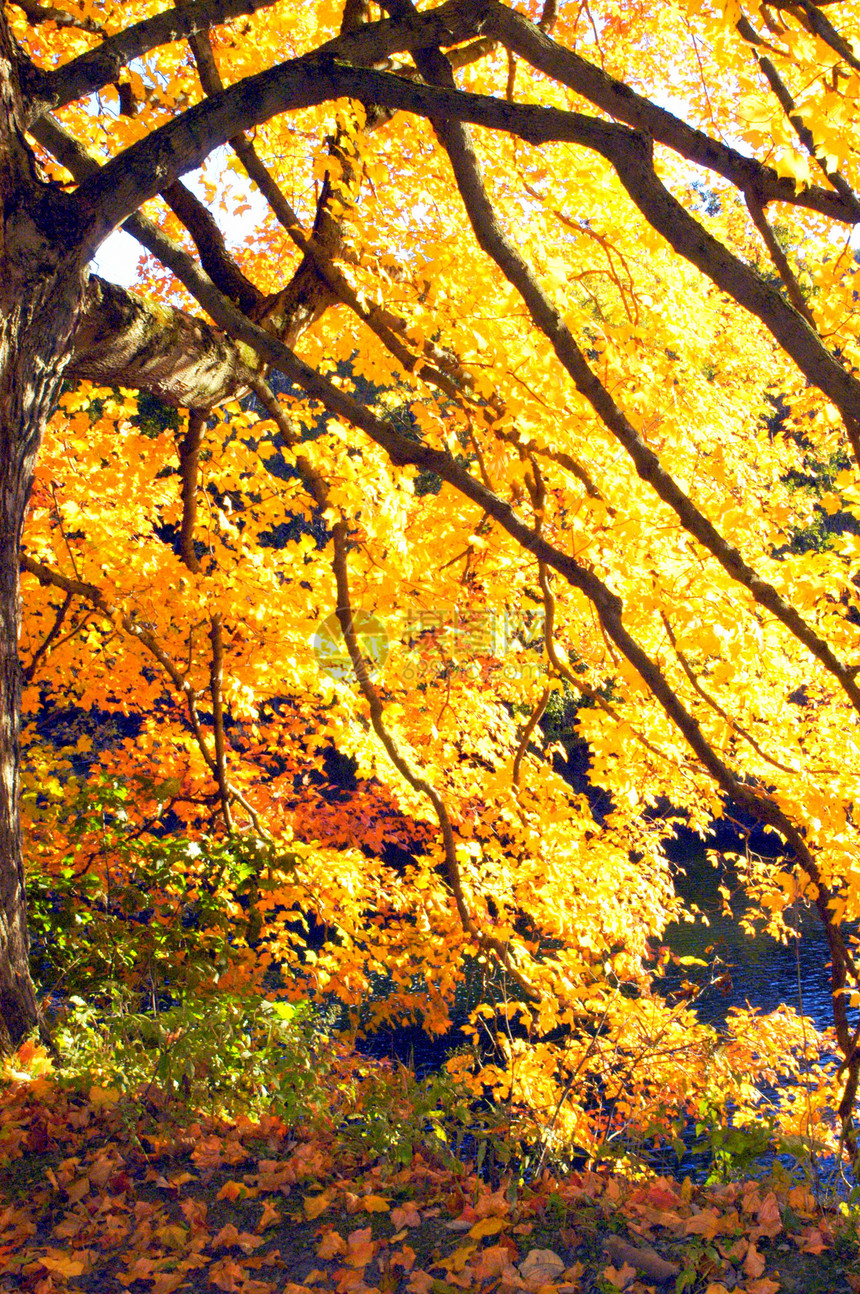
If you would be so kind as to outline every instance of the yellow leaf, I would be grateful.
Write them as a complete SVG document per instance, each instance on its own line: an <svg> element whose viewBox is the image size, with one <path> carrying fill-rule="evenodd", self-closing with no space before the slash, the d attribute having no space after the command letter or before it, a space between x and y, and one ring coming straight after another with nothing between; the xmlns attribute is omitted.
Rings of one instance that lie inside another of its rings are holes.
<svg viewBox="0 0 860 1294"><path fill-rule="evenodd" d="M306 1197L303 1204L305 1215L310 1220L316 1219L329 1208L331 1200L331 1191L326 1191L320 1195L312 1197Z"/></svg>
<svg viewBox="0 0 860 1294"><path fill-rule="evenodd" d="M66 1257L60 1254L52 1254L39 1257L38 1261L51 1273L66 1278L80 1276L84 1271L85 1265L83 1261Z"/></svg>
<svg viewBox="0 0 860 1294"><path fill-rule="evenodd" d="M469 1236L475 1239L478 1239L495 1234L502 1230L507 1224L505 1219L498 1217L488 1217L477 1222L469 1231Z"/></svg>
<svg viewBox="0 0 860 1294"><path fill-rule="evenodd" d="M384 1198L376 1195L368 1195L360 1198L359 1207L362 1211L374 1213L375 1212L389 1212L389 1204Z"/></svg>
<svg viewBox="0 0 860 1294"><path fill-rule="evenodd" d="M461 1272L465 1265L475 1252L477 1247L475 1244L468 1244L459 1247L444 1259L444 1266L450 1270L457 1272Z"/></svg>
<svg viewBox="0 0 860 1294"><path fill-rule="evenodd" d="M93 1085L89 1091L89 1099L91 1103L98 1108L114 1106L120 1099L121 1094L118 1090L111 1088L106 1089Z"/></svg>

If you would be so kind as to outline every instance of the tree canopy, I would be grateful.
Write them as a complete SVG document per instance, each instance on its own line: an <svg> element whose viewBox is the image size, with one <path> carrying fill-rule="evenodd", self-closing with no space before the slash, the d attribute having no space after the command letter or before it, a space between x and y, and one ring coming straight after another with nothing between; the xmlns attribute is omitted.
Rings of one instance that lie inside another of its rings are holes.
<svg viewBox="0 0 860 1294"><path fill-rule="evenodd" d="M7 3L0 28L0 199L3 205L0 360L0 698L3 1039L14 1047L37 1017L28 976L18 806L18 711L23 712L22 800L29 857L41 867L131 878L137 854L117 846L115 788L125 787L126 834L139 841L182 830L189 849L174 861L176 896L220 885L224 839L244 861L231 915L243 934L230 976L258 982L276 966L298 995L332 991L354 1012L387 982L368 1018L421 1019L442 1033L467 963L486 967L497 1051L474 1081L515 1093L585 1143L607 1104L644 1127L666 1101L714 1083L726 1101L746 1100L749 1075L803 1065L804 1024L790 1011L768 1025L738 1010L719 1049L687 1004L658 993L661 933L679 907L663 842L674 821L703 833L722 816L769 832L770 852L747 849L740 870L751 909L781 933L804 903L816 907L829 943L840 1076L818 1070L810 1100L786 1097L785 1126L807 1131L831 1101L853 1154L860 982L848 926L859 918L858 825L860 402L856 257L860 11L854 3L612 5L454 0L418 9L409 1L190 0L177 6ZM138 287L123 289L91 272L92 257L118 227L142 245Z"/></svg>

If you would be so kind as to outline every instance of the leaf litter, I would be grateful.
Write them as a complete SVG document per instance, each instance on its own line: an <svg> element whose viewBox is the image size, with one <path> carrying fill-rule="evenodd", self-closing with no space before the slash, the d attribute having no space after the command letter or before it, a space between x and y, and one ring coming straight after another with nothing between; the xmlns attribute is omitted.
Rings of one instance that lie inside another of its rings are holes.
<svg viewBox="0 0 860 1294"><path fill-rule="evenodd" d="M515 1186L511 1178L487 1183L467 1163L448 1167L418 1152L406 1167L366 1155L329 1128L286 1126L278 1117L179 1120L110 1090L75 1091L45 1074L7 1085L0 1096L0 1289L3 1294L105 1294L171 1294L175 1291L224 1291L234 1294L450 1294L463 1290L540 1294L591 1294L595 1292L726 1294L834 1294L860 1290L856 1230L848 1217L820 1209L809 1190L783 1173L770 1179L705 1186L663 1177L634 1181L606 1171L577 1171Z"/></svg>

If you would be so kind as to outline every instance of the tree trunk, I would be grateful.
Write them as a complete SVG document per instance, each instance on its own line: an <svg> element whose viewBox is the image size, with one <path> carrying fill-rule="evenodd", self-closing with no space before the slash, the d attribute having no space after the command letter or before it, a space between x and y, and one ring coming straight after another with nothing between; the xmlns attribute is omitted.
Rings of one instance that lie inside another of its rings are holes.
<svg viewBox="0 0 860 1294"><path fill-rule="evenodd" d="M20 684L18 654L19 604L18 581L18 557L20 529L27 484L19 447L10 442L4 407L0 435L0 1055L14 1050L38 1022L36 1000L29 969L27 923L20 820L18 809Z"/></svg>
<svg viewBox="0 0 860 1294"><path fill-rule="evenodd" d="M8 255L0 263L0 411L0 1055L12 1052L38 1023L37 1003L29 969L25 887L19 805L20 670L17 648L20 624L19 574L21 533L35 460L45 422L57 400L70 348L70 336L82 289L80 273L67 263L53 266L53 275L43 262L41 276L22 281Z"/></svg>
<svg viewBox="0 0 860 1294"><path fill-rule="evenodd" d="M77 248L82 240L66 195L39 179L21 129L23 113L13 45L4 19L0 12L0 1055L15 1049L40 1020L29 967L26 900L19 807L20 668L18 659L20 539L35 460L45 422L58 397L83 294L83 280Z"/></svg>

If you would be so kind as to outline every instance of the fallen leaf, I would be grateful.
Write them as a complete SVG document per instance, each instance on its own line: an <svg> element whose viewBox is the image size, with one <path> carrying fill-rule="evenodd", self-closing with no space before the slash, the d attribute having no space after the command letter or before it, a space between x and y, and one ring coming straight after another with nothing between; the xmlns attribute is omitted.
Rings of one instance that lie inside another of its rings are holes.
<svg viewBox="0 0 860 1294"><path fill-rule="evenodd" d="M350 1233L347 1239L347 1248L344 1255L346 1262L351 1266L357 1268L366 1266L373 1258L377 1245L372 1238L372 1229L369 1227L364 1229L356 1230Z"/></svg>
<svg viewBox="0 0 860 1294"><path fill-rule="evenodd" d="M778 1202L775 1195L772 1191L766 1197L757 1213L758 1226L756 1229L761 1236L774 1237L782 1230L782 1221Z"/></svg>
<svg viewBox="0 0 860 1294"><path fill-rule="evenodd" d="M371 1194L361 1197L359 1201L359 1206L361 1211L373 1213L389 1211L389 1203L383 1197Z"/></svg>
<svg viewBox="0 0 860 1294"><path fill-rule="evenodd" d="M414 1265L416 1257L415 1251L408 1245L404 1245L401 1249L391 1253L389 1261L391 1269L400 1266L406 1272L411 1271Z"/></svg>
<svg viewBox="0 0 860 1294"><path fill-rule="evenodd" d="M450 1272L461 1272L469 1260L474 1254L477 1248L476 1244L471 1243L456 1248L453 1252L440 1261L437 1265L445 1267Z"/></svg>
<svg viewBox="0 0 860 1294"><path fill-rule="evenodd" d="M635 1269L631 1266L625 1263L619 1270L611 1265L605 1268L603 1272L603 1277L617 1289L622 1290L626 1288L632 1281L635 1277L636 1273Z"/></svg>
<svg viewBox="0 0 860 1294"><path fill-rule="evenodd" d="M309 1220L313 1220L320 1216L329 1208L333 1192L327 1191L317 1196L311 1197L305 1197L303 1204L305 1215Z"/></svg>
<svg viewBox="0 0 860 1294"><path fill-rule="evenodd" d="M497 1244L485 1248L479 1251L472 1266L475 1277L480 1281L489 1281L505 1274L515 1275L511 1260L510 1252L505 1245Z"/></svg>
<svg viewBox="0 0 860 1294"><path fill-rule="evenodd" d="M661 1210L675 1210L682 1202L681 1198L662 1177L648 1187L645 1196L648 1203L654 1208Z"/></svg>
<svg viewBox="0 0 860 1294"><path fill-rule="evenodd" d="M324 1234L316 1249L317 1256L327 1261L346 1252L347 1244L337 1231L331 1230Z"/></svg>
<svg viewBox="0 0 860 1294"><path fill-rule="evenodd" d="M187 1284L186 1277L187 1273L183 1271L158 1273L154 1278L152 1287L148 1294L170 1294Z"/></svg>
<svg viewBox="0 0 860 1294"><path fill-rule="evenodd" d="M184 1247L188 1239L188 1233L185 1227L177 1224L168 1224L157 1229L156 1234L169 1248L178 1249Z"/></svg>
<svg viewBox="0 0 860 1294"><path fill-rule="evenodd" d="M801 1252L812 1254L819 1254L827 1249L828 1244L821 1230L816 1227L809 1227L796 1237L796 1243Z"/></svg>
<svg viewBox="0 0 860 1294"><path fill-rule="evenodd" d="M70 1258L62 1254L54 1253L39 1256L38 1261L47 1271L65 1278L78 1276L82 1274L85 1266L83 1261Z"/></svg>
<svg viewBox="0 0 860 1294"><path fill-rule="evenodd" d="M210 1265L208 1272L209 1283L224 1291L231 1292L241 1290L245 1277L245 1269L230 1258L226 1257Z"/></svg>
<svg viewBox="0 0 860 1294"><path fill-rule="evenodd" d="M474 1224L469 1231L470 1238L477 1239L496 1234L504 1228L507 1224L506 1219L496 1216L483 1219Z"/></svg>
<svg viewBox="0 0 860 1294"><path fill-rule="evenodd" d="M685 1227L686 1234L700 1234L706 1239L713 1239L720 1230L720 1219L717 1213L711 1209L704 1209L686 1220Z"/></svg>
<svg viewBox="0 0 860 1294"><path fill-rule="evenodd" d="M764 1256L759 1253L754 1243L751 1243L743 1260L743 1268L745 1273L748 1277L755 1278L760 1277L763 1273L766 1266Z"/></svg>
<svg viewBox="0 0 860 1294"><path fill-rule="evenodd" d="M531 1285L535 1287L558 1280L564 1272L566 1264L555 1252L549 1249L531 1249L519 1266L520 1277Z"/></svg>
<svg viewBox="0 0 860 1294"><path fill-rule="evenodd" d="M394 1227L398 1230L403 1227L415 1227L421 1224L421 1215L414 1204L410 1200L402 1205L398 1206L391 1210L391 1220Z"/></svg>
<svg viewBox="0 0 860 1294"><path fill-rule="evenodd" d="M812 1193L804 1186L798 1186L791 1189L788 1194L788 1202L794 1213L813 1215L816 1211L816 1204Z"/></svg>
<svg viewBox="0 0 860 1294"><path fill-rule="evenodd" d="M104 1088L94 1085L89 1090L89 1099L91 1104L97 1108L101 1108L113 1106L120 1100L121 1094L117 1089L111 1088Z"/></svg>
<svg viewBox="0 0 860 1294"><path fill-rule="evenodd" d="M262 1233L270 1226L275 1224L281 1220L281 1215L280 1211L275 1204L268 1200L264 1200L262 1213L257 1223L255 1230L258 1234Z"/></svg>
<svg viewBox="0 0 860 1294"><path fill-rule="evenodd" d="M214 1247L239 1247L246 1253L251 1251L262 1243L262 1238L247 1232L240 1232L232 1223L225 1225L213 1238L211 1242Z"/></svg>

